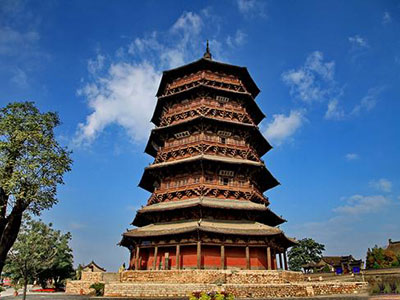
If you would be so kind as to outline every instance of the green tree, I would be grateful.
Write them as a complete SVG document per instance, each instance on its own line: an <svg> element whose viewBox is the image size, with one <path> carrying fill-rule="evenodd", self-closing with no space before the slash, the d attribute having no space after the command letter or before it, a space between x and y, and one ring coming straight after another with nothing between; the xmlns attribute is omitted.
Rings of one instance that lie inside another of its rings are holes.
<svg viewBox="0 0 400 300"><path fill-rule="evenodd" d="M305 238L297 242L299 243L288 251L289 265L291 270L296 271L300 271L303 265L312 262L319 262L322 256L322 251L325 251L325 246L322 244L317 243L317 242L310 238Z"/></svg>
<svg viewBox="0 0 400 300"><path fill-rule="evenodd" d="M368 249L367 253L366 264L366 268L369 269L376 269L383 268L396 267L400 265L399 257L392 251L375 245L375 247L371 249Z"/></svg>
<svg viewBox="0 0 400 300"><path fill-rule="evenodd" d="M58 267L64 263L68 264L72 270L72 257L70 248L64 244L71 238L69 233L62 235L60 232L53 229L51 224L47 225L40 221L32 220L28 218L28 221L24 222L17 239L12 248L9 252L4 269L6 275L12 278L14 283L22 282L24 289L23 299L25 300L26 296L27 284L38 278L43 273ZM65 260L67 257L67 262L60 262L60 260Z"/></svg>
<svg viewBox="0 0 400 300"><path fill-rule="evenodd" d="M32 102L10 103L0 110L0 274L2 270L8 253L16 239L21 225L23 213L27 211L37 215L44 209L48 209L57 202L56 193L58 184L63 184L63 176L65 172L69 171L72 163L69 151L59 145L54 136L54 128L60 124L57 114L52 112L42 113L36 108Z"/></svg>
<svg viewBox="0 0 400 300"><path fill-rule="evenodd" d="M52 243L54 248L56 249L56 254L52 264L46 265L38 271L38 279L43 288L45 288L47 284L48 280L53 280L55 288L58 288L64 285L64 281L68 278L72 278L75 274L73 266L73 257L72 250L69 246L69 242L71 239L71 233L62 234L59 230L52 232L53 238Z"/></svg>

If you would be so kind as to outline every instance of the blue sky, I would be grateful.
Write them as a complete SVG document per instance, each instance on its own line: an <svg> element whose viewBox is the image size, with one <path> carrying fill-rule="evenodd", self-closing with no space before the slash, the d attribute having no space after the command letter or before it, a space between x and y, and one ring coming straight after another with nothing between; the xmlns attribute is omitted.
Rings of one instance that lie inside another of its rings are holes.
<svg viewBox="0 0 400 300"><path fill-rule="evenodd" d="M57 140L73 150L74 168L65 177L66 184L59 189L59 203L41 216L62 230L72 232L75 263L87 263L93 259L110 270L116 270L128 257L128 251L116 245L134 217L135 210L146 203L149 194L137 187L143 168L153 161L143 150L152 125L149 121L156 101L155 94L162 70L172 68L199 58L204 52L205 40L209 38L212 55L217 60L247 67L262 92L256 100L267 117L259 128L275 147L264 158L267 166L282 185L266 193L273 209L289 221L281 227L290 235L297 238L310 237L326 245L326 255L352 255L365 259L366 249L376 244L385 246L388 238L400 241L400 182L399 178L400 160L400 83L400 6L398 1L266 1L251 0L195 1L1 1L0 5L0 79L1 105L14 101L33 100L42 111L58 111L63 124L57 129Z"/></svg>

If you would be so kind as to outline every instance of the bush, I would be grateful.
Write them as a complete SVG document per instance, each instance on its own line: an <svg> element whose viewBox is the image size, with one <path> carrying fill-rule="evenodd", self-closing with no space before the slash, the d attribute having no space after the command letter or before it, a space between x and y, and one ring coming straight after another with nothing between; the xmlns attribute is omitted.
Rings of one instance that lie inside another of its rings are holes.
<svg viewBox="0 0 400 300"><path fill-rule="evenodd" d="M380 289L378 285L379 284L374 283L376 284L374 284L371 286L370 287L370 294L378 294L380 293Z"/></svg>
<svg viewBox="0 0 400 300"><path fill-rule="evenodd" d="M96 296L103 296L104 294L104 283L100 283L98 282L93 284L89 287L95 290L96 294Z"/></svg>
<svg viewBox="0 0 400 300"><path fill-rule="evenodd" d="M233 300L235 299L233 295L225 293L226 292L211 292L207 293L203 292L194 292L189 296L189 300Z"/></svg>
<svg viewBox="0 0 400 300"><path fill-rule="evenodd" d="M397 282L397 286L395 292L396 294L400 294L400 282Z"/></svg>
<svg viewBox="0 0 400 300"><path fill-rule="evenodd" d="M387 284L384 284L384 288L383 293L388 294L390 294L392 291L391 287L389 283L385 283Z"/></svg>
<svg viewBox="0 0 400 300"><path fill-rule="evenodd" d="M2 286L0 286L0 292L6 291L4 290L6 289Z"/></svg>

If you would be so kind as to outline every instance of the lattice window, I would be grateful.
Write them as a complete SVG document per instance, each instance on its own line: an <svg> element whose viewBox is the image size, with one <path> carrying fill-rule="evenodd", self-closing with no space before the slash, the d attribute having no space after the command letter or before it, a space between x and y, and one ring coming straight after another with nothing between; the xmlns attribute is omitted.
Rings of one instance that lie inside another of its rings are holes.
<svg viewBox="0 0 400 300"><path fill-rule="evenodd" d="M224 176L233 177L234 175L234 171L226 170L220 170L219 173L219 175Z"/></svg>
<svg viewBox="0 0 400 300"><path fill-rule="evenodd" d="M180 132L173 135L178 139L179 139L190 136L190 135L189 131L182 131L184 132Z"/></svg>

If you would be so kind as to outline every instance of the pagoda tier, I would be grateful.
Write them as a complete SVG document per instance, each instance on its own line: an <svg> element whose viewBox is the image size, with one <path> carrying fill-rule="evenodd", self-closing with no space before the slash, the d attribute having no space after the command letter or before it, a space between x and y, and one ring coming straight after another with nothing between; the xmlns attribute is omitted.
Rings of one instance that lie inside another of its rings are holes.
<svg viewBox="0 0 400 300"><path fill-rule="evenodd" d="M186 119L186 116L198 115L208 109L207 114L212 113L218 117L220 115L228 115L231 120L255 124L258 125L265 116L255 102L250 93L237 95L237 92L222 90L216 87L200 85L176 94L160 97L151 120L157 126L165 126ZM230 103L224 107L223 103ZM183 107L180 106L183 102Z"/></svg>
<svg viewBox="0 0 400 300"><path fill-rule="evenodd" d="M268 209L269 201L263 193L279 184L266 167L261 157L272 148L256 126L265 117L254 100L260 91L245 68L212 61L208 48L204 58L190 64L164 72L157 95L158 101L151 121L158 127L152 130L145 152L154 157L154 162L145 169L139 186L151 193L146 206L139 210L132 224L139 227L124 232L121 244L131 251L130 268L138 270L147 269L195 268L250 269L278 269L276 257L280 257L281 267L287 268L285 251L296 242L288 237L276 226L286 221Z"/></svg>
<svg viewBox="0 0 400 300"><path fill-rule="evenodd" d="M259 131L257 126L217 119L210 117L198 116L198 117L176 124L153 129L145 149L146 153L154 157L176 149L180 149L201 143L209 145L217 146L247 153L253 153L258 156L257 160L272 148L268 142Z"/></svg>
<svg viewBox="0 0 400 300"><path fill-rule="evenodd" d="M271 226L276 226L287 221L273 212L265 205L259 204L248 201L244 201L228 199L219 199L208 197L199 197L178 201L163 202L152 205L146 206L138 210L132 225L137 226L141 226L148 225L152 223L158 223L163 221L168 222L175 220L180 220L206 218L214 218L218 220L224 220L228 219L235 220L242 220L244 219L259 222Z"/></svg>
<svg viewBox="0 0 400 300"><path fill-rule="evenodd" d="M252 200L263 203L268 203L268 199L261 193L278 185L278 181L273 177L262 162L256 162L248 160L218 157L214 155L198 155L191 157L163 163L153 164L146 168L141 180L139 186L148 191L153 193L152 198L159 195L177 192L181 192L182 196L178 199L185 199L189 197L214 195L216 197L234 197L234 199ZM177 200L166 196L162 201ZM150 201L149 204L153 204L161 201Z"/></svg>
<svg viewBox="0 0 400 300"><path fill-rule="evenodd" d="M247 68L232 65L214 61L206 58L202 58L198 60L183 66L163 72L162 79L156 96L160 98L169 95L180 93L188 88L192 88L201 84L217 88L223 90L235 92L237 94L250 94L254 99L260 91L248 72Z"/></svg>
<svg viewBox="0 0 400 300"><path fill-rule="evenodd" d="M135 269L143 270L156 269L190 269L194 268L205 269L278 269L276 255L285 251L285 249L295 244L294 240L287 238L280 229L256 222L243 220L235 221L224 221L212 219L191 219L193 220L178 221L152 224L126 232L120 244L133 249L132 245L142 245L131 252L130 266ZM281 268L283 268L282 258L279 254ZM284 258L286 266L286 256Z"/></svg>

